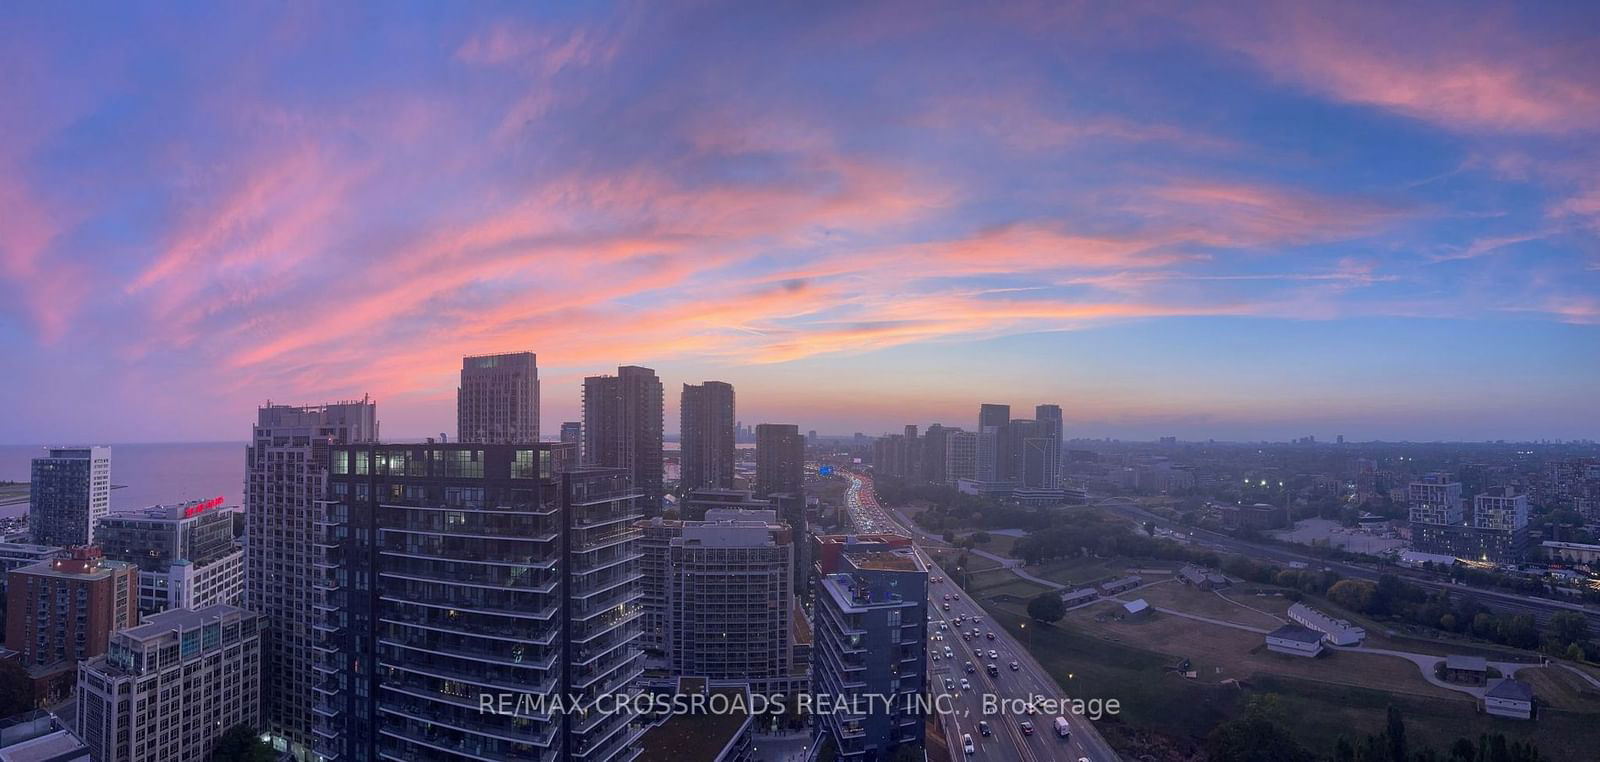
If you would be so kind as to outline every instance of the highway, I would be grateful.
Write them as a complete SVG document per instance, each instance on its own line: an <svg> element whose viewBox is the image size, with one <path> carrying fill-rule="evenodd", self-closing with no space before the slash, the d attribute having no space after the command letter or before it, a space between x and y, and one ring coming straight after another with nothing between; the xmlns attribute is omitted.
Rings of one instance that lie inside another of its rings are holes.
<svg viewBox="0 0 1600 762"><path fill-rule="evenodd" d="M997 700L1039 697L1059 701L1068 697L1055 681L1005 629L994 624L987 611L960 590L921 548L916 549L930 570L929 681L935 692L944 691L946 678L953 684L954 712L940 714L954 759L1015 762L1114 762L1119 759L1086 718L1065 713L1072 732L1068 739L1059 738L1053 727L1054 714L1028 714L1021 706L986 716L983 712L985 695ZM886 532L918 537L878 504L868 476L846 474L851 483L846 495L852 525L861 533ZM974 743L974 755L963 755L962 738L969 733ZM959 632L977 628L981 635L964 641ZM1026 719L1034 725L1033 735L1025 734L1020 724ZM986 666L992 663L999 667L996 676L988 675ZM978 722L987 722L991 735L983 736ZM943 657L945 647L951 648L952 659ZM975 672L965 672L966 662L971 661ZM961 679L969 681L970 689L960 688ZM1018 669L1009 668L1014 660Z"/></svg>

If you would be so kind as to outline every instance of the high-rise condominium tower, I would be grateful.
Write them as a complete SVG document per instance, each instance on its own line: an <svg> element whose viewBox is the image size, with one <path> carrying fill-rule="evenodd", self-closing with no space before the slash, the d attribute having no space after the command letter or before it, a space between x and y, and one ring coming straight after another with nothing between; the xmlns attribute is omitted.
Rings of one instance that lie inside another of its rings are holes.
<svg viewBox="0 0 1600 762"><path fill-rule="evenodd" d="M757 466L755 494L765 497L774 493L788 493L803 494L803 472L805 452L805 441L795 424L767 424L756 425L757 448L756 452Z"/></svg>
<svg viewBox="0 0 1600 762"><path fill-rule="evenodd" d="M319 677L312 669L312 647L316 641L311 624L319 610L312 585L324 556L313 542L318 536L313 523L317 501L324 497L328 475L328 449L338 443L376 441L378 432L375 402L367 399L316 406L269 405L260 408L246 455L246 608L262 614L270 625L263 661L265 730L274 736L274 745L303 759L311 755L313 688Z"/></svg>
<svg viewBox="0 0 1600 762"><path fill-rule="evenodd" d="M47 457L33 459L31 469L30 526L34 544L56 546L88 545L94 542L95 524L108 512L111 487L111 447L83 447L79 448L50 448Z"/></svg>
<svg viewBox="0 0 1600 762"><path fill-rule="evenodd" d="M629 474L634 487L645 495L643 506L646 516L658 515L664 492L663 457L663 386L652 369L635 366L621 366L615 376L593 376L585 379L583 393L583 437L582 462L588 465L622 468Z"/></svg>
<svg viewBox="0 0 1600 762"><path fill-rule="evenodd" d="M323 552L316 583L316 737L319 753L340 760L517 760L528 762L631 760L638 730L627 711L553 712L484 712L479 696L537 694L594 697L628 695L641 670L637 496L621 469L571 467L574 445L553 443L508 445L447 444L348 445L331 448L330 490L317 509L318 546Z"/></svg>
<svg viewBox="0 0 1600 762"><path fill-rule="evenodd" d="M539 418L539 385L535 352L464 357L461 371L457 405L458 421L457 436L459 441L473 443L537 443L540 437Z"/></svg>
<svg viewBox="0 0 1600 762"><path fill-rule="evenodd" d="M735 400L733 387L725 382L707 381L700 385L685 384L682 390L680 408L681 460L681 487L685 491L702 488L733 488L735 455Z"/></svg>
<svg viewBox="0 0 1600 762"><path fill-rule="evenodd" d="M979 464L979 473L988 475L979 478L996 481L1007 481L1014 477L1009 469L1012 461L1009 447L1010 405L986 403L980 406L980 415L978 425L978 434L993 434L994 442L993 449L985 453L986 461Z"/></svg>

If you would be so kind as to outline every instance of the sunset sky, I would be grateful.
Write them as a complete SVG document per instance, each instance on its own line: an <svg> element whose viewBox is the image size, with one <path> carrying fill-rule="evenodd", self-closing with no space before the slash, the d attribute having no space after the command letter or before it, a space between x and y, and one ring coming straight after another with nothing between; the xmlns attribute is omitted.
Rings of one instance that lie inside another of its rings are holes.
<svg viewBox="0 0 1600 762"><path fill-rule="evenodd" d="M667 430L676 431L678 385L713 378L735 384L742 421L789 421L824 433L879 432L908 423L974 426L979 402L1061 403L1071 437L1505 439L1600 437L1600 4L1194 3L913 3L159 3L139 12L114 3L10 5L0 21L0 443L245 440L257 404L374 396L388 436L452 432L460 355L529 349L540 355L546 432L577 415L581 377L633 363L656 368L667 386Z"/></svg>

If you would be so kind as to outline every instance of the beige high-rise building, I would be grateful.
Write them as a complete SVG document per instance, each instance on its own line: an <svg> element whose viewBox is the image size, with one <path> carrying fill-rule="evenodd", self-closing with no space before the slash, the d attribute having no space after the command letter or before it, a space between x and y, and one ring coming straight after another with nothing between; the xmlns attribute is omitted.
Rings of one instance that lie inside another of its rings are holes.
<svg viewBox="0 0 1600 762"><path fill-rule="evenodd" d="M310 406L269 405L260 409L246 456L246 607L263 615L273 628L263 648L264 731L272 735L275 748L308 760L313 748L313 686L323 678L313 669L313 646L317 641L312 625L322 605L314 588L324 558L315 524L317 504L327 491L329 446L342 443L376 442L378 435L376 404L369 399Z"/></svg>
<svg viewBox="0 0 1600 762"><path fill-rule="evenodd" d="M535 352L514 353L464 357L460 376L457 404L457 441L470 443L531 444L540 441L540 391Z"/></svg>

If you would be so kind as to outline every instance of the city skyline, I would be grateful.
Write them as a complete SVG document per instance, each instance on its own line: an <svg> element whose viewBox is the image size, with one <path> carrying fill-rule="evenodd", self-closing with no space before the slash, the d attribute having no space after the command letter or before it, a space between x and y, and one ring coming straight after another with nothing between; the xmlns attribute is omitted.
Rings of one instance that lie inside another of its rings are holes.
<svg viewBox="0 0 1600 762"><path fill-rule="evenodd" d="M1600 98L1591 6L1575 3L1518 9L1415 3L1316 10L1236 2L1189 9L865 5L800 9L764 6L388 9L379 25L356 6L303 15L237 4L199 15L158 8L16 8L0 39L1 94L13 107L0 114L0 284L0 337L9 369L0 390L19 401L0 438L9 443L231 440L265 399L296 404L373 395L397 439L450 432L461 356L528 349L539 353L544 421L576 420L581 378L624 363L653 367L668 388L716 377L739 388L741 417L836 433L893 431L904 423L970 425L970 405L988 397L1061 402L1066 436L1255 440L1343 434L1351 440L1592 439L1600 422L1589 388L1600 372Z"/></svg>

